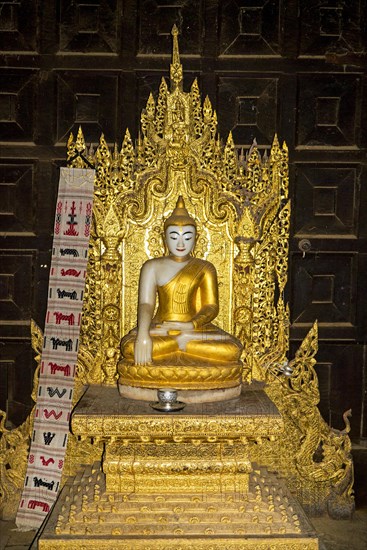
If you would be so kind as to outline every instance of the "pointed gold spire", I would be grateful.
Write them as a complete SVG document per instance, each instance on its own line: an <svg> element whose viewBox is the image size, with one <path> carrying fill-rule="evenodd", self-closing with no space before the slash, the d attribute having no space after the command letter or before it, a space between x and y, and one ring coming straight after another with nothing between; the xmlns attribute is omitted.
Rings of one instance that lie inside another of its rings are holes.
<svg viewBox="0 0 367 550"><path fill-rule="evenodd" d="M178 36L179 32L177 27L174 23L171 33L173 37L173 47L172 62L170 66L170 71L171 89L173 90L178 87L182 90L183 70L180 60L178 42Z"/></svg>
<svg viewBox="0 0 367 550"><path fill-rule="evenodd" d="M76 142L75 140L76 150L79 152L83 152L85 149L85 141L83 133L81 126L79 126L77 134Z"/></svg>

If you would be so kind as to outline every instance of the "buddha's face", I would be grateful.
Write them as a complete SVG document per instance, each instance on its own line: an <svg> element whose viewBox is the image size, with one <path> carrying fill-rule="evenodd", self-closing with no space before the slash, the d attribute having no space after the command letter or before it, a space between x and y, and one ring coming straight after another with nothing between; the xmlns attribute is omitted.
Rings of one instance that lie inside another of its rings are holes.
<svg viewBox="0 0 367 550"><path fill-rule="evenodd" d="M179 258L182 258L190 254L193 249L195 244L196 230L194 226L190 225L180 226L172 225L167 228L165 234L167 247L168 247L170 254Z"/></svg>

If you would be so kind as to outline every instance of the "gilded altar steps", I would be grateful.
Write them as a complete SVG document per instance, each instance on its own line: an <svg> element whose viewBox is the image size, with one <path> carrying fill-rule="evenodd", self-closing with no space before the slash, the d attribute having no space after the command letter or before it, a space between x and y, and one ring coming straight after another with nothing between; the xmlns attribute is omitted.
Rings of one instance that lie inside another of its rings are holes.
<svg viewBox="0 0 367 550"><path fill-rule="evenodd" d="M318 540L302 509L289 493L282 480L262 468L256 467L250 478L249 492L245 499L236 494L172 494L152 495L136 494L124 495L105 492L105 478L97 463L93 468L89 467L67 482L39 540L39 549L115 548L134 549L175 549L209 548L213 550L253 548L257 550L296 550L300 549L314 550L318 548Z"/></svg>

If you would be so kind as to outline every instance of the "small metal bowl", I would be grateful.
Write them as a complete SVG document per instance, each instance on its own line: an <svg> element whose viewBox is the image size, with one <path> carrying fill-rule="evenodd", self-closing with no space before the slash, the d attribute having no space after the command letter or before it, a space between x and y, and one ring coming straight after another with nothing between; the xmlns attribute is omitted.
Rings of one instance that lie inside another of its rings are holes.
<svg viewBox="0 0 367 550"><path fill-rule="evenodd" d="M157 390L157 396L160 403L166 405L166 404L173 405L177 400L177 394L178 394L177 390L170 388L162 388Z"/></svg>
<svg viewBox="0 0 367 550"><path fill-rule="evenodd" d="M154 409L163 412L173 412L178 411L184 408L186 404L176 400L178 394L177 390L170 388L159 388L157 392L158 401L154 403L150 403L150 406Z"/></svg>

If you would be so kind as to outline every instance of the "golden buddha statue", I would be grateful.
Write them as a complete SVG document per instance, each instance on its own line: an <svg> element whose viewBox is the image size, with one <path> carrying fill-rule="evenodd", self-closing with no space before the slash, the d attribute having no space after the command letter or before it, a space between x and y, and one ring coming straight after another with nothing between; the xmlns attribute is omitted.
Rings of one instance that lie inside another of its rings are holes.
<svg viewBox="0 0 367 550"><path fill-rule="evenodd" d="M196 222L187 211L181 195L174 210L164 223L164 236L169 255L149 260L143 266L140 273L138 315L137 327L121 340L121 359L119 363L120 391L125 396L152 399L152 392L135 392L131 388L150 388L171 387L187 391L181 392L180 399L191 398L193 390L221 390L219 394L212 391L211 396L216 401L219 397L225 399L238 395L240 390L242 365L240 359L242 348L241 342L212 323L219 311L217 274L214 266L209 262L191 256L196 240ZM203 401L210 397L207 393L198 400ZM158 297L158 307L155 313L157 293Z"/></svg>

